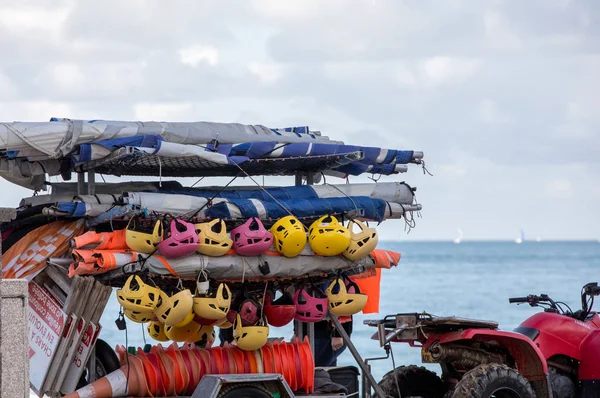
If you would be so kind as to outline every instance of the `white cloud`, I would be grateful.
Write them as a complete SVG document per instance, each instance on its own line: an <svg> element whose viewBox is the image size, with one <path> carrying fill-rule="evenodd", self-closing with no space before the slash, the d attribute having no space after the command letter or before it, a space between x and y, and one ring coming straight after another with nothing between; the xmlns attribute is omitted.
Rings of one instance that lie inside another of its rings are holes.
<svg viewBox="0 0 600 398"><path fill-rule="evenodd" d="M71 104L51 101L45 101L38 100L34 101L26 101L4 102L0 102L0 114L5 115L5 119L17 121L47 121L52 117L72 117L73 113L73 108Z"/></svg>
<svg viewBox="0 0 600 398"><path fill-rule="evenodd" d="M511 118L509 114L501 109L495 101L489 98L484 99L478 104L476 112L478 119L488 124L493 124L495 125L510 122Z"/></svg>
<svg viewBox="0 0 600 398"><path fill-rule="evenodd" d="M17 89L12 81L4 74L0 70L0 101L6 101L11 99L17 95Z"/></svg>
<svg viewBox="0 0 600 398"><path fill-rule="evenodd" d="M484 21L486 40L487 45L493 49L498 50L515 51L523 49L523 43L520 37L513 30L508 20L500 11L490 10L484 14Z"/></svg>
<svg viewBox="0 0 600 398"><path fill-rule="evenodd" d="M179 50L180 60L183 64L194 67L196 67L203 62L211 66L216 66L219 62L219 52L216 48L212 46L200 45L194 45L194 46L183 48Z"/></svg>
<svg viewBox="0 0 600 398"><path fill-rule="evenodd" d="M70 62L66 63L50 64L34 79L34 83L42 90L46 89L53 96L63 95L70 99L90 98L90 96L113 96L127 94L132 90L143 86L144 80L144 62L133 62L97 63L89 64Z"/></svg>
<svg viewBox="0 0 600 398"><path fill-rule="evenodd" d="M25 5L18 7L0 7L0 25L4 26L11 34L25 36L32 31L40 31L46 34L58 35L64 23L67 19L70 11L70 7L46 8Z"/></svg>
<svg viewBox="0 0 600 398"><path fill-rule="evenodd" d="M150 120L173 121L196 121L192 115L193 105L192 103L138 103L133 106L133 110L136 120Z"/></svg>
<svg viewBox="0 0 600 398"><path fill-rule="evenodd" d="M480 61L476 59L464 59L441 56L425 59L420 66L420 76L425 84L429 86L437 86L447 84L456 84L461 82L475 74L480 65Z"/></svg>
<svg viewBox="0 0 600 398"><path fill-rule="evenodd" d="M300 19L308 17L323 10L323 8L330 8L338 6L343 2L340 0L330 0L326 2L318 0L289 1L257 0L252 0L251 4L253 7L259 14L269 18L273 18L277 19L282 18L287 18Z"/></svg>
<svg viewBox="0 0 600 398"><path fill-rule="evenodd" d="M284 69L283 65L276 63L264 63L254 62L247 65L250 72L258 76L261 82L267 84L271 84L276 82L280 80L284 75Z"/></svg>
<svg viewBox="0 0 600 398"><path fill-rule="evenodd" d="M52 71L52 75L55 83L59 86L69 89L73 89L80 88L86 84L86 78L78 64L72 63L65 63L63 64L58 64L51 67Z"/></svg>
<svg viewBox="0 0 600 398"><path fill-rule="evenodd" d="M468 173L464 165L456 164L446 164L439 166L439 167L443 173L448 175L455 176L464 176Z"/></svg>
<svg viewBox="0 0 600 398"><path fill-rule="evenodd" d="M555 179L546 183L546 191L552 198L559 199L567 199L572 197L573 191L572 185L570 181L566 179Z"/></svg>

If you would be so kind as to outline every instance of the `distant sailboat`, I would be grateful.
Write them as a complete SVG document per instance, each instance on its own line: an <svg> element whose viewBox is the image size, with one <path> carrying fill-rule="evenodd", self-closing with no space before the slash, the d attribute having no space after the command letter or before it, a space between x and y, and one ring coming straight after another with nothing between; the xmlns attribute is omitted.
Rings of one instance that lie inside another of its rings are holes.
<svg viewBox="0 0 600 398"><path fill-rule="evenodd" d="M515 243L520 244L524 242L525 241L525 237L524 232L521 228L520 233L520 237L518 237L515 239Z"/></svg>
<svg viewBox="0 0 600 398"><path fill-rule="evenodd" d="M457 237L452 241L456 244L462 243L461 242L463 236L463 233L461 229L459 228L457 231Z"/></svg>

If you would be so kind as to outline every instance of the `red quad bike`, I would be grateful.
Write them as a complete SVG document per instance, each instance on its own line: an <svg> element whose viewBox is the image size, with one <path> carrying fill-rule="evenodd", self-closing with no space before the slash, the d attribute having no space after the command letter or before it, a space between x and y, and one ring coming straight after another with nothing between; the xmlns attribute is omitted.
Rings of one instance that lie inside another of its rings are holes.
<svg viewBox="0 0 600 398"><path fill-rule="evenodd" d="M365 324L379 328L374 337L387 352L386 359L392 352L390 342L402 342L421 349L423 363L438 363L441 368L441 377L423 367L414 366L401 366L386 374L379 384L385 394L391 397L451 398L600 398L600 319L596 313L591 311L594 296L600 295L600 288L595 283L584 286L582 294L583 309L576 312L564 311L562 306L569 308L564 303L552 301L547 295L514 298L509 301L547 307L545 312L534 315L521 324L514 332L498 330L496 322L473 320L455 317L435 317L426 313L399 314L387 316L381 320L367 320ZM363 396L369 396L369 391L363 391Z"/></svg>
<svg viewBox="0 0 600 398"><path fill-rule="evenodd" d="M543 312L535 314L520 324L515 331L528 337L534 342L541 352L548 365L551 384L554 398L600 398L600 317L597 312L592 312L594 297L600 295L600 288L597 283L589 283L583 287L581 297L582 309L574 312L563 302L556 302L547 295L543 294L509 299L509 303L526 303L533 307L539 306L545 308Z"/></svg>

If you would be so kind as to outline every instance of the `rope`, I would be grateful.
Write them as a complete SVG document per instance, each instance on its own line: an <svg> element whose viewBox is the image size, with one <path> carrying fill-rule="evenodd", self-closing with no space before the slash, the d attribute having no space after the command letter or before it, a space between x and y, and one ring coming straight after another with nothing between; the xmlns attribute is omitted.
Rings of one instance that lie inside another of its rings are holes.
<svg viewBox="0 0 600 398"><path fill-rule="evenodd" d="M196 181L191 187L192 189L197 184L202 181L205 177L202 177Z"/></svg>
<svg viewBox="0 0 600 398"><path fill-rule="evenodd" d="M214 199L219 195L234 181L239 177L235 176L223 187L214 195L209 199L208 199L206 203L190 216L187 221L191 222L192 218L194 217L207 206L212 203L213 199Z"/></svg>
<svg viewBox="0 0 600 398"><path fill-rule="evenodd" d="M235 161L234 163L245 175L247 177L253 182L263 191L275 202L282 208L291 216L295 215L282 204L269 192L262 186L251 176L238 164Z"/></svg>
<svg viewBox="0 0 600 398"><path fill-rule="evenodd" d="M391 346L392 345L389 345L391 356L394 374L396 371L395 360L393 350ZM394 377L395 383L397 389L398 397L400 398L402 397L398 379L398 377Z"/></svg>
<svg viewBox="0 0 600 398"><path fill-rule="evenodd" d="M349 199L351 200L354 206L354 211L355 209L358 213L359 211L359 209L356 203L353 198L344 192L338 187L334 185L324 183L326 184L323 184L334 188L337 190Z"/></svg>

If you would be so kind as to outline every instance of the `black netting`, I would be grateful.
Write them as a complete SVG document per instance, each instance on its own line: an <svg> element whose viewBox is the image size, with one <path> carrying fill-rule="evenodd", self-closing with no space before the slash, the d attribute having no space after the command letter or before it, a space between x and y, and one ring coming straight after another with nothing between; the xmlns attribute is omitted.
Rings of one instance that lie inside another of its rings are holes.
<svg viewBox="0 0 600 398"><path fill-rule="evenodd" d="M164 157L149 154L129 148L123 148L103 159L83 163L76 166L76 171L84 171L94 169L97 173L120 176L124 175L139 176L188 177L219 176L236 176L245 174L235 165L222 165L196 157ZM298 173L314 173L330 169L362 159L362 153L358 151L344 154L313 156L280 159L276 158L253 159L239 165L248 175L292 175Z"/></svg>

